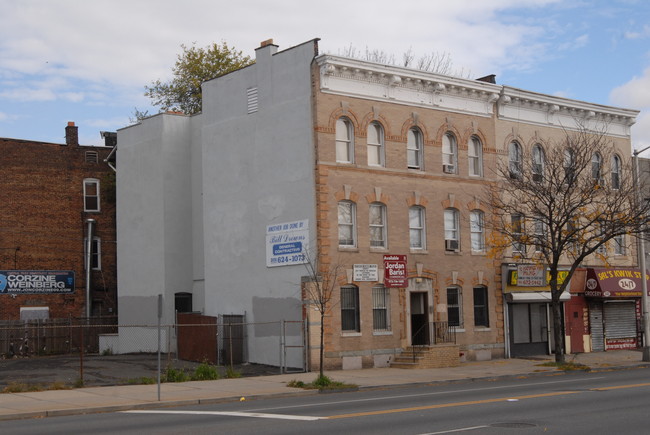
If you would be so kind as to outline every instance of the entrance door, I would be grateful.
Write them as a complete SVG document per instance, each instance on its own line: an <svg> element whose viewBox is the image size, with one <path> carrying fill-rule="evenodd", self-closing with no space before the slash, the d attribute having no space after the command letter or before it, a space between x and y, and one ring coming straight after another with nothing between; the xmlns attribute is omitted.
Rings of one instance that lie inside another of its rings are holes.
<svg viewBox="0 0 650 435"><path fill-rule="evenodd" d="M570 338L570 350L572 354L585 352L584 338L587 333L586 326L588 323L588 319L586 318L587 306L584 298L580 297L572 297L569 301L565 303L566 316L567 324L566 323L567 333Z"/></svg>
<svg viewBox="0 0 650 435"><path fill-rule="evenodd" d="M411 323L411 345L425 345L429 343L428 328L427 292L411 292L410 295Z"/></svg>
<svg viewBox="0 0 650 435"><path fill-rule="evenodd" d="M511 355L514 357L521 356L543 355L548 354L548 304L544 303L513 303L509 305Z"/></svg>

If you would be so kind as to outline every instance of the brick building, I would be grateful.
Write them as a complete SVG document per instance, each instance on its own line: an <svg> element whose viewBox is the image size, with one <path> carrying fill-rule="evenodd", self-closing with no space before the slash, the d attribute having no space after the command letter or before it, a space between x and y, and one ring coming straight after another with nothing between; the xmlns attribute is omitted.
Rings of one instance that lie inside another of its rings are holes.
<svg viewBox="0 0 650 435"><path fill-rule="evenodd" d="M115 145L116 133L104 133L106 147L83 146L78 143L78 127L71 121L65 129L65 143L58 144L18 139L0 138L0 153L3 157L0 182L0 201L3 205L0 220L0 320L82 317L86 316L86 292L90 294L93 316L116 314L116 256L114 172L105 161ZM92 233L90 274L85 269L88 234L89 229Z"/></svg>
<svg viewBox="0 0 650 435"><path fill-rule="evenodd" d="M548 306L534 298L544 298L543 288L527 295L534 299L507 301L503 270L513 258L491 258L484 223L490 212L481 200L486 185L496 181L495 164L509 158L515 143L520 152L530 153L540 137L559 137L577 116L610 120L612 135L624 156L630 149L629 129L637 112L523 91L494 83L492 79L471 80L318 53L317 39L283 51L268 41L256 50L255 64L203 84L203 112L199 115L159 114L118 132L118 251L120 323L155 322L158 293L164 296L164 321L173 321L180 296L188 309L211 316L236 314L251 322L309 319L309 366L317 367L319 318L305 292L309 286L301 254L305 252L323 269L340 269L325 322L325 365L329 368L385 367L412 345L430 343L439 326L453 329L456 355L444 354L445 364L457 363L459 352L467 359L488 359L506 356L507 303L534 305L548 314ZM278 352L271 346L279 332L258 327L249 335L247 354L251 362L269 363ZM392 281L385 263L401 270L403 279ZM289 344L299 342L300 337L287 337Z"/></svg>

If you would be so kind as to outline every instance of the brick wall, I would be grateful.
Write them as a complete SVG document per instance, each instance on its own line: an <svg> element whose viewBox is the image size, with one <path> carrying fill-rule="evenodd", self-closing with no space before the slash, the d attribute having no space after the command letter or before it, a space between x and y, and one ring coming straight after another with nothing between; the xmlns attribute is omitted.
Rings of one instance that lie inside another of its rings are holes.
<svg viewBox="0 0 650 435"><path fill-rule="evenodd" d="M75 272L75 290L73 294L54 294L50 295L32 294L18 295L0 294L0 320L20 318L20 307L49 306L50 318L85 316L85 297L84 240L87 227L86 220L91 218L96 221L95 236L101 238L101 270L91 272L92 294L96 314L115 314L116 306L115 215L114 173L104 161L112 149L105 147L89 147L76 144L76 127L69 125L66 129L69 144L57 144L14 139L0 138L0 153L2 160L0 183L0 201L2 208L0 215L0 270L70 270ZM90 213L84 212L83 199L83 181L86 177L100 180L100 212ZM96 163L86 162L87 152L97 153Z"/></svg>

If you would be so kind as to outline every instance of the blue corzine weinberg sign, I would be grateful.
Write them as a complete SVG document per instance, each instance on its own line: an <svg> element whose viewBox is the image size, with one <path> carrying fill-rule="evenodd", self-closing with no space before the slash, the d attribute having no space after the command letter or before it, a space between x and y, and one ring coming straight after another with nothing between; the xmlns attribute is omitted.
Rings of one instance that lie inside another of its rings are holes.
<svg viewBox="0 0 650 435"><path fill-rule="evenodd" d="M75 288L74 271L46 271L24 270L0 270L0 294L50 294L73 293Z"/></svg>

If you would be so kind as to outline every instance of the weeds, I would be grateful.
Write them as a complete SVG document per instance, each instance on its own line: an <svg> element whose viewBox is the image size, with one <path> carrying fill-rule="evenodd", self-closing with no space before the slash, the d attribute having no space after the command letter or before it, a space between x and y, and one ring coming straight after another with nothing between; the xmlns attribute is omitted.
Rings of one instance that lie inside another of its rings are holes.
<svg viewBox="0 0 650 435"><path fill-rule="evenodd" d="M328 377L324 375L318 377L313 381L307 384L302 381L292 380L287 383L288 387L296 388L311 389L317 389L321 391L328 390L343 390L356 389L359 387L354 384L348 384L341 382L333 381Z"/></svg>
<svg viewBox="0 0 650 435"><path fill-rule="evenodd" d="M194 372L191 376L191 380L195 381L212 380L217 380L221 377L217 370L215 366L208 363L209 362L204 362L197 367Z"/></svg>

